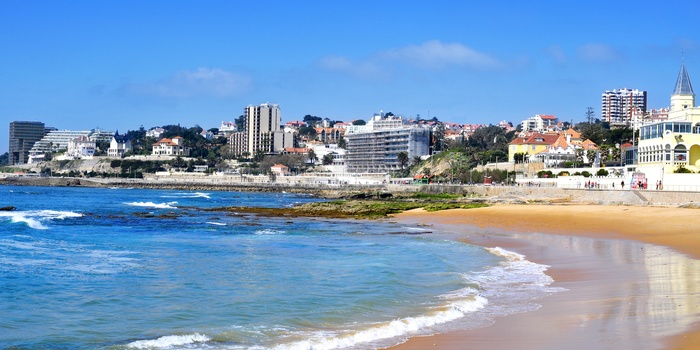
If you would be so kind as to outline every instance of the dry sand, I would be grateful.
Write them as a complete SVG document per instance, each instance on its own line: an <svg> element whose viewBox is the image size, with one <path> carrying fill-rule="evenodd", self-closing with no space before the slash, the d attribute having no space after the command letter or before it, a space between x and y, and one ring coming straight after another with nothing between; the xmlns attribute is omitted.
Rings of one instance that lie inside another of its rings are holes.
<svg viewBox="0 0 700 350"><path fill-rule="evenodd" d="M434 225L461 234L466 241L483 246L499 246L526 255L529 260L551 266L547 273L555 279L554 285L568 289L536 301L541 307L536 311L496 318L490 327L410 339L396 349L700 349L700 244L700 210L664 207L605 206L587 205L497 205L486 208L442 211L430 213L416 210L396 215L398 221Z"/></svg>

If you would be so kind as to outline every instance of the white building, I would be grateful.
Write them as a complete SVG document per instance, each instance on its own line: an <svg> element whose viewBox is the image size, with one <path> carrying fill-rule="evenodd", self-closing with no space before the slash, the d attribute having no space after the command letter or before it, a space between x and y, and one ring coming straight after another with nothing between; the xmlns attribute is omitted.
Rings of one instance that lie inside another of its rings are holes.
<svg viewBox="0 0 700 350"><path fill-rule="evenodd" d="M524 120L521 125L522 125L522 132L529 132L527 131L536 132L544 132L552 129L557 126L558 121L556 117L552 115L539 115L539 114ZM508 126L507 122L505 125Z"/></svg>
<svg viewBox="0 0 700 350"><path fill-rule="evenodd" d="M91 159L94 155L96 146L96 142L94 140L90 140L88 136L82 135L74 139L69 142L66 154L66 156L75 159Z"/></svg>
<svg viewBox="0 0 700 350"><path fill-rule="evenodd" d="M610 125L629 125L633 119L633 113L638 107L644 114L647 109L647 91L633 90L626 88L618 89L604 91L606 92L602 94L601 120L610 123Z"/></svg>
<svg viewBox="0 0 700 350"><path fill-rule="evenodd" d="M161 134L165 132L165 129L161 127L156 127L147 131L146 134L147 137L158 138L159 138Z"/></svg>
<svg viewBox="0 0 700 350"><path fill-rule="evenodd" d="M119 135L118 131L114 133L114 134L110 142L110 146L108 150L108 157L115 157L120 158L124 157L126 152L132 151L132 146L130 140L124 135Z"/></svg>
<svg viewBox="0 0 700 350"><path fill-rule="evenodd" d="M406 152L409 160L418 157L430 154L430 142L432 134L430 127L421 125L408 126L404 124L401 117L390 116L385 118L376 116L363 128L350 127L345 135L347 142L347 148L345 164L349 173L380 173L401 170L401 165L398 158L399 153Z"/></svg>

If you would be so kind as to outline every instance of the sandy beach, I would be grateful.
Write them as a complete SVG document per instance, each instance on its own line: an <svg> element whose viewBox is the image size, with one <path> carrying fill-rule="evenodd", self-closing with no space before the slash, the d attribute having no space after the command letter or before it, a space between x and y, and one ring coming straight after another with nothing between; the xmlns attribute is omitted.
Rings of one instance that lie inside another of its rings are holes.
<svg viewBox="0 0 700 350"><path fill-rule="evenodd" d="M535 311L496 318L490 327L415 338L393 349L620 349L700 349L700 229L696 226L700 210L666 207L609 206L587 205L496 205L487 208L450 210L430 213L420 210L409 211L395 216L398 221L409 223L419 223L456 233L458 238L485 247L499 246L525 255L528 260L551 266L547 272L555 281L553 285L567 289L535 301L541 307Z"/></svg>

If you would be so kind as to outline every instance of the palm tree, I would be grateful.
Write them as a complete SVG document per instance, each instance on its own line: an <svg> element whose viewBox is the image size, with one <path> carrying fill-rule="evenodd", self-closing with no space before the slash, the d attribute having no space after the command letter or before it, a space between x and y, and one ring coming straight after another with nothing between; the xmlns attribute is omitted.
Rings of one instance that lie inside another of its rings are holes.
<svg viewBox="0 0 700 350"><path fill-rule="evenodd" d="M403 151L397 154L397 161L399 162L401 170L403 171L408 163L409 161L409 157L407 152Z"/></svg>

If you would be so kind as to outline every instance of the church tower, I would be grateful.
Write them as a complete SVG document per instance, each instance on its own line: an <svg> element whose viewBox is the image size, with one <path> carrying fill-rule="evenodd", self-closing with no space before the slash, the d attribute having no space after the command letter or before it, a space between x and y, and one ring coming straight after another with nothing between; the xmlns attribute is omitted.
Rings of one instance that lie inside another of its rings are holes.
<svg viewBox="0 0 700 350"><path fill-rule="evenodd" d="M695 107L695 95L685 66L683 62L679 73L675 87L671 97L671 101L670 112L681 111L685 109Z"/></svg>

